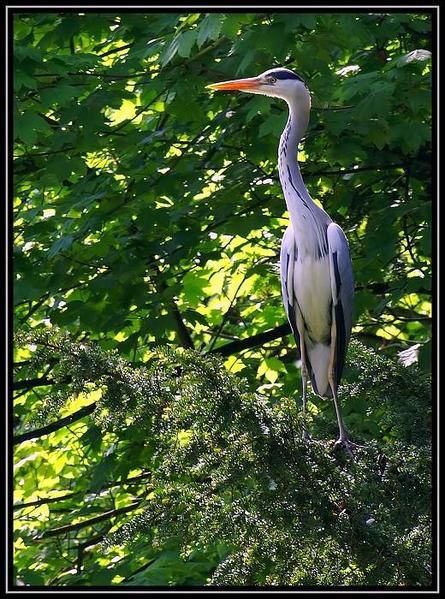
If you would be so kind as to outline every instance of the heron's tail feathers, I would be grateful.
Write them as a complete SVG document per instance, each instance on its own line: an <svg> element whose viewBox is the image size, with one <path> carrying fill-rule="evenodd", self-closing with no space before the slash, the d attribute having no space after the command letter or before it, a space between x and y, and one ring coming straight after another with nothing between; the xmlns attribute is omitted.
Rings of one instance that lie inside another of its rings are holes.
<svg viewBox="0 0 445 599"><path fill-rule="evenodd" d="M314 392L321 397L328 399L333 397L328 378L328 372L331 349L330 346L322 343L316 343L310 347L306 343L308 363L308 371Z"/></svg>

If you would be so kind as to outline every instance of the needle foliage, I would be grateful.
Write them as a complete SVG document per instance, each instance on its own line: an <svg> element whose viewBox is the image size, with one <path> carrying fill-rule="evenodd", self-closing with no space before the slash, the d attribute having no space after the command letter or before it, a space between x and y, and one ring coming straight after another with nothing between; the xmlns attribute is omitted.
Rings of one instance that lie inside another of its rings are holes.
<svg viewBox="0 0 445 599"><path fill-rule="evenodd" d="M134 367L115 354L53 332L39 332L22 341L35 349L26 368L40 369L55 360L51 383L64 392L46 391L39 409L40 418L49 418L82 393L96 398L91 418L77 433L88 459L82 460L70 489L77 494L74 504L84 508L79 512L69 510L62 516L52 512L40 531L41 549L54 550L53 539L59 535L67 559L94 530L94 522L84 524L82 536L72 523L77 515L87 516L86 505L105 512L106 489L114 485L119 502L138 511L132 516L113 514L113 526L107 528L95 552L84 555L76 570L65 574L64 584L95 584L94 561L116 548L122 552L116 570L112 563L104 568L110 576L125 572L124 585L164 584L262 585L391 585L428 586L431 582L431 506L430 387L428 378L415 367L405 368L398 363L378 356L355 341L352 347L344 392L347 422L358 439L367 441L352 460L341 450L334 451L333 440L318 436L331 427L332 414L322 411L310 423L313 440L309 443L302 440L302 420L295 398L281 397L272 403L266 395L250 391L247 381L227 371L219 357L161 347L144 366ZM154 556L143 570L131 575L133 549ZM120 489L137 472L146 474L133 491ZM22 540L35 538L34 531L22 523ZM52 451L57 451L56 433L51 433ZM376 424L370 436L369 423ZM361 407L366 396L366 413Z"/></svg>

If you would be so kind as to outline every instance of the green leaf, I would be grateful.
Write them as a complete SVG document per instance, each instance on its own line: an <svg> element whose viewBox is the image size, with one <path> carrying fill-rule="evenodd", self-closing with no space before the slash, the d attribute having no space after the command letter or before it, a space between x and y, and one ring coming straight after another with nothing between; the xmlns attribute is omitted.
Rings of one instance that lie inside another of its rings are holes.
<svg viewBox="0 0 445 599"><path fill-rule="evenodd" d="M45 586L45 579L42 573L38 572L34 570L30 570L26 569L28 570L23 571L20 578L26 585L39 586Z"/></svg>
<svg viewBox="0 0 445 599"><path fill-rule="evenodd" d="M62 106L70 102L74 99L80 96L83 92L81 87L74 87L68 84L63 83L53 88L45 89L40 92L41 101L45 108L49 108L54 105Z"/></svg>
<svg viewBox="0 0 445 599"><path fill-rule="evenodd" d="M282 361L277 358L273 357L270 357L265 359L265 363L267 367L268 368L277 372L286 372L286 369Z"/></svg>
<svg viewBox="0 0 445 599"><path fill-rule="evenodd" d="M54 242L51 246L48 251L48 258L52 258L61 252L66 250L70 248L74 241L74 237L71 235L67 235L62 237Z"/></svg>
<svg viewBox="0 0 445 599"><path fill-rule="evenodd" d="M368 134L371 142L381 151L388 142L390 138L390 132L389 127L387 122L382 119L379 121L378 126L370 127Z"/></svg>
<svg viewBox="0 0 445 599"><path fill-rule="evenodd" d="M37 300L45 291L47 283L46 279L35 273L26 273L28 274L14 283L14 303L19 304L25 301Z"/></svg>
<svg viewBox="0 0 445 599"><path fill-rule="evenodd" d="M20 62L30 61L40 66L42 63L43 55L41 51L34 47L21 45L15 45L14 50L14 57L15 61Z"/></svg>
<svg viewBox="0 0 445 599"><path fill-rule="evenodd" d="M197 33L195 30L191 30L180 33L174 37L171 42L162 53L160 61L163 67L173 60L176 54L178 54L185 58L189 57L193 46L196 41Z"/></svg>
<svg viewBox="0 0 445 599"><path fill-rule="evenodd" d="M224 17L217 13L211 13L206 15L200 24L199 29L197 40L197 44L199 48L209 39L212 40L216 40L219 36L222 28Z"/></svg>
<svg viewBox="0 0 445 599"><path fill-rule="evenodd" d="M83 444L88 446L94 451L98 451L101 446L102 442L102 433L100 428L94 424L90 424L86 432L82 435L81 440Z"/></svg>
<svg viewBox="0 0 445 599"><path fill-rule="evenodd" d="M35 113L31 112L27 112L18 116L17 117L14 123L15 133L15 137L20 139L27 144L35 144L39 134L47 135L52 132L51 128L42 117Z"/></svg>
<svg viewBox="0 0 445 599"><path fill-rule="evenodd" d="M285 113L280 115L271 115L260 125L258 133L259 137L263 137L267 135L271 135L276 138L279 138L284 127L286 121L286 117Z"/></svg>
<svg viewBox="0 0 445 599"><path fill-rule="evenodd" d="M224 15L222 19L221 28L221 34L224 35L230 39L234 39L236 38L242 24L240 17L242 15L232 14L229 13Z"/></svg>
<svg viewBox="0 0 445 599"><path fill-rule="evenodd" d="M113 453L109 455L104 457L99 463L93 470L92 476L89 485L89 490L93 492L98 491L110 480L115 463L115 457Z"/></svg>
<svg viewBox="0 0 445 599"><path fill-rule="evenodd" d="M178 41L178 46L177 51L180 56L186 58L190 57L191 50L196 40L196 30L186 31L180 34Z"/></svg>
<svg viewBox="0 0 445 599"><path fill-rule="evenodd" d="M255 116L259 115L264 118L264 114L265 115L270 113L271 105L270 99L259 96L249 101L247 105L249 109L246 116L246 122L251 121Z"/></svg>
<svg viewBox="0 0 445 599"><path fill-rule="evenodd" d="M196 307L199 303L205 291L209 286L210 284L208 276L208 272L198 273L191 271L185 275L182 282L185 298L188 303L191 307Z"/></svg>
<svg viewBox="0 0 445 599"><path fill-rule="evenodd" d="M50 171L57 177L60 182L62 182L67 179L70 175L72 171L71 166L71 161L69 157L62 154L53 157L49 162L48 166Z"/></svg>
<svg viewBox="0 0 445 599"><path fill-rule="evenodd" d="M24 87L31 89L37 89L37 82L34 78L27 74L27 72L20 70L16 70L14 74L14 88L17 93Z"/></svg>

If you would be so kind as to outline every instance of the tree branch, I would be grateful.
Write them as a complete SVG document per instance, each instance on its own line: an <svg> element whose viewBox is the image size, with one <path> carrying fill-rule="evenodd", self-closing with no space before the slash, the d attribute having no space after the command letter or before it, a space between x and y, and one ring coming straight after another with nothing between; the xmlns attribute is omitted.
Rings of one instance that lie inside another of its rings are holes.
<svg viewBox="0 0 445 599"><path fill-rule="evenodd" d="M241 351L269 342L292 333L289 323L286 322L272 329L252 336L245 339L237 340L214 349L210 353L217 353L223 356L228 356Z"/></svg>
<svg viewBox="0 0 445 599"><path fill-rule="evenodd" d="M38 429L33 430L13 437L13 445L16 445L25 441L43 436L60 429L92 413L96 406L96 401L82 408L76 412L55 422Z"/></svg>
<svg viewBox="0 0 445 599"><path fill-rule="evenodd" d="M171 308L171 313L176 323L178 337L182 346L186 348L194 348L193 342L190 334L183 320L178 308L174 303Z"/></svg>
<svg viewBox="0 0 445 599"><path fill-rule="evenodd" d="M121 514L129 512L134 510L140 506L141 501L137 501L126 507L119 508L114 510L111 510L100 515L84 521L73 524L67 525L57 528L44 531L36 540L37 541L50 537L66 534L66 533L81 529L109 519Z"/></svg>
<svg viewBox="0 0 445 599"><path fill-rule="evenodd" d="M213 337L210 343L209 352L211 352L218 338L221 333L230 314L232 308L239 292L247 277L247 271L243 277L237 288L231 301L230 302L229 306L224 314L220 324Z"/></svg>
<svg viewBox="0 0 445 599"><path fill-rule="evenodd" d="M78 495L83 494L89 491L78 491L53 498L44 498L30 502L14 504L13 508L14 511L36 506L64 501ZM147 472L147 473L105 485L95 492L98 495L105 490L126 485L132 485L146 479L151 476L152 472Z"/></svg>
<svg viewBox="0 0 445 599"><path fill-rule="evenodd" d="M226 41L228 41L227 37L223 35L213 43L208 46L207 46L200 51L196 54L190 57L187 61L182 61L184 62L180 64L184 64L186 65L201 58L206 54L220 46L220 45Z"/></svg>
<svg viewBox="0 0 445 599"><path fill-rule="evenodd" d="M134 41L123 46L111 49L98 55L101 59L112 54L127 50L127 49L131 48L134 43Z"/></svg>
<svg viewBox="0 0 445 599"><path fill-rule="evenodd" d="M13 390L18 390L23 389L27 390L35 387L51 385L70 382L71 378L66 378L59 381L44 376L39 378L29 379L17 381L13 384Z"/></svg>
<svg viewBox="0 0 445 599"><path fill-rule="evenodd" d="M181 314L173 298L169 303L168 309L176 324L176 332L181 345L185 348L193 349L194 345L190 334L184 322ZM157 264L152 264L157 274L157 283L161 291L164 292L168 289L168 285L162 278L162 274Z"/></svg>
<svg viewBox="0 0 445 599"><path fill-rule="evenodd" d="M388 163L390 164L362 166L355 168L343 169L312 171L303 171L303 174L307 177L321 176L328 175L338 175L353 174L359 172L365 171L369 171L388 170L396 168L402 168L406 165L403 163Z"/></svg>

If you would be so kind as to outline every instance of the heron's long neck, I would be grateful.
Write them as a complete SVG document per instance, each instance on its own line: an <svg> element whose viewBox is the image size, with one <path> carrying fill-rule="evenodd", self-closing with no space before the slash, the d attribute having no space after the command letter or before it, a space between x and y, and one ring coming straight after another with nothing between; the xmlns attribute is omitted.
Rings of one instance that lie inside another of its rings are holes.
<svg viewBox="0 0 445 599"><path fill-rule="evenodd" d="M327 254L326 227L332 221L325 211L315 204L309 194L302 177L297 159L298 145L307 127L309 115L310 105L308 100L307 105L289 103L289 117L285 128L281 136L278 153L278 163L280 180L288 209L292 226L302 250L312 254L317 257Z"/></svg>

